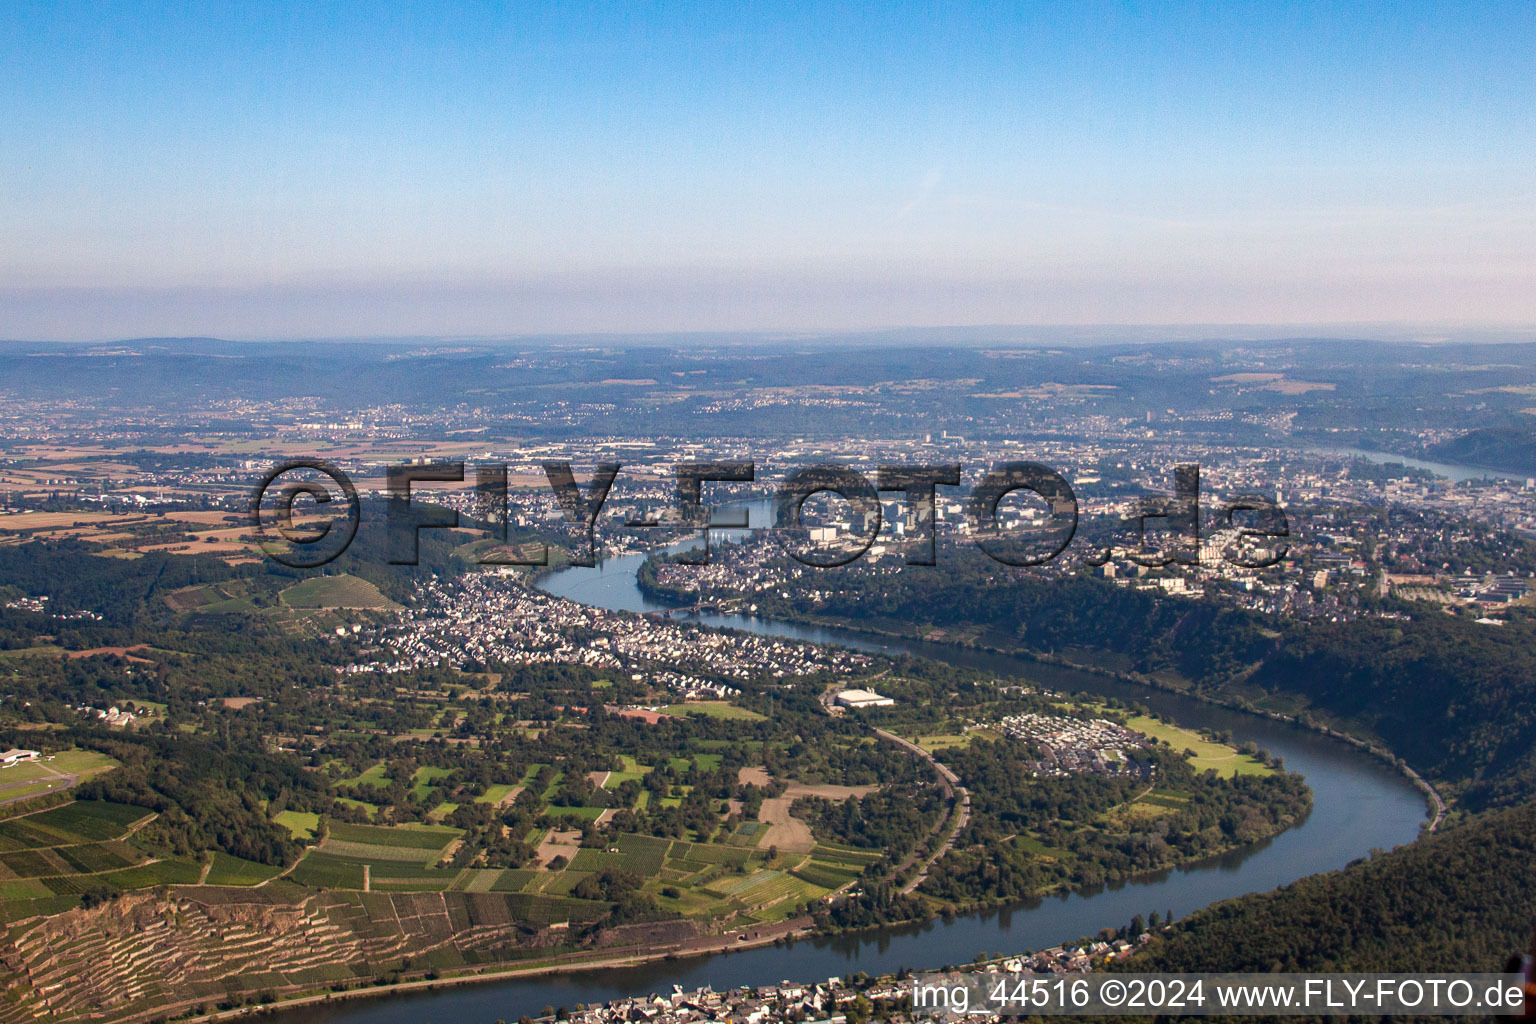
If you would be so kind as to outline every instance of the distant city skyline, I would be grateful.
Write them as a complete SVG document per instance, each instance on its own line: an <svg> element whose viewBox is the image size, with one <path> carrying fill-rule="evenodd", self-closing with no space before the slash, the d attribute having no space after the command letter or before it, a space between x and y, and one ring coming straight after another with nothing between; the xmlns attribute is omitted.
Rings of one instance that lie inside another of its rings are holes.
<svg viewBox="0 0 1536 1024"><path fill-rule="evenodd" d="M998 324L1536 325L1536 61L1536 4L934 6L490 5L444 10L356 4L218 6L189 12L127 2L111 5L9 5L0 10L0 86L10 129L0 136L0 337L39 340L201 335L235 338L510 335L546 332L832 331Z"/></svg>

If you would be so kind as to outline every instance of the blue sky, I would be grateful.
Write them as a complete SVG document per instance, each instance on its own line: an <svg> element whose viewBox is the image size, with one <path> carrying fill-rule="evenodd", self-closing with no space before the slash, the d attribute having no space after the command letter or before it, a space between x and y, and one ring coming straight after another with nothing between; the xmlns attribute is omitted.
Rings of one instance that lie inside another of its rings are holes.
<svg viewBox="0 0 1536 1024"><path fill-rule="evenodd" d="M1417 4L463 5L273 4L182 6L123 3L0 5L0 337L87 338L190 333L243 337L813 328L1004 323L1536 322L1536 4Z"/></svg>

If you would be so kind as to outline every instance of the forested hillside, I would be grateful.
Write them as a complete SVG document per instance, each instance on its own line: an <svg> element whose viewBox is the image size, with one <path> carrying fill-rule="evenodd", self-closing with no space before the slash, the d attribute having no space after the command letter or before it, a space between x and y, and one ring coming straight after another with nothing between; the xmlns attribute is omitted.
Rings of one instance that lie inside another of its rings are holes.
<svg viewBox="0 0 1536 1024"><path fill-rule="evenodd" d="M1128 965L1136 971L1503 971L1508 957L1528 949L1536 919L1536 804L1509 810L1493 812L1467 824L1329 874L1308 877L1273 892L1242 897L1196 912Z"/></svg>

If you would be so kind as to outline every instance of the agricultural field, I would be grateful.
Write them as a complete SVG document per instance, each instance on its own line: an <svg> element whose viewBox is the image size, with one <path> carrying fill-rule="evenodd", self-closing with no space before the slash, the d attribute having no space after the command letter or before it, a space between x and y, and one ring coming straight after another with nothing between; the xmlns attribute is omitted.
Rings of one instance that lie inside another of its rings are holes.
<svg viewBox="0 0 1536 1024"><path fill-rule="evenodd" d="M278 597L284 605L294 608L313 609L390 609L398 607L382 594L373 583L354 576L342 575L312 577L282 591Z"/></svg>
<svg viewBox="0 0 1536 1024"><path fill-rule="evenodd" d="M823 860L812 857L805 860L793 869L792 873L810 884L829 890L836 890L853 883L860 875L863 868L843 862Z"/></svg>
<svg viewBox="0 0 1536 1024"><path fill-rule="evenodd" d="M360 862L327 856L312 852L303 858L289 876L295 882L311 887L327 889L362 890L365 886L364 865Z"/></svg>
<svg viewBox="0 0 1536 1024"><path fill-rule="evenodd" d="M39 849L119 839L128 833L131 826L152 816L152 812L143 808L100 801L79 801L59 807L0 821L0 852L11 850Z"/></svg>
<svg viewBox="0 0 1536 1024"><path fill-rule="evenodd" d="M766 852L749 842L741 845L693 842L626 833L583 847L579 831L529 835L531 842L543 840L536 863L520 869L436 867L462 833L457 829L416 825L376 826L331 823L323 843L308 851L288 877L293 882L314 888L379 892L458 892L518 894L530 921L577 919L595 904L575 894L584 881L609 871L631 873L659 907L702 919L765 923L785 919L805 905L851 883L880 853L833 847L818 850L813 856L791 854L771 864ZM241 862L217 860L205 884L251 885L255 872ZM552 811L586 816L597 808L557 808Z"/></svg>
<svg viewBox="0 0 1536 1024"><path fill-rule="evenodd" d="M357 858L375 857L382 860L413 862L424 864L435 861L453 841L463 836L462 830L439 826L388 827L332 823L319 851Z"/></svg>
<svg viewBox="0 0 1536 1024"><path fill-rule="evenodd" d="M328 635L337 627L353 624L353 618L344 614L347 609L384 610L396 607L366 581L352 576L315 577L278 590L287 581L272 577L239 578L181 588L163 595L164 604L174 613L201 616L236 615L259 615L275 623L283 632L295 634ZM229 551L227 561L239 561L244 555L244 547L239 551ZM217 549L219 544L190 546Z"/></svg>
<svg viewBox="0 0 1536 1024"><path fill-rule="evenodd" d="M50 512L31 511L0 514L0 535L11 541L23 539L78 537L90 540L98 540L113 533L117 528L144 523L148 517L138 514L118 514L90 511Z"/></svg>
<svg viewBox="0 0 1536 1024"><path fill-rule="evenodd" d="M142 889L167 884L190 884L198 882L202 874L202 866L190 861L171 859L152 862L144 865L102 875L97 877L120 889ZM66 881L78 883L80 879L70 879Z"/></svg>
<svg viewBox="0 0 1536 1024"><path fill-rule="evenodd" d="M261 610L252 596L252 588L247 580L232 580L217 584L206 584L179 589L166 595L164 599L170 610L180 613L224 614L229 613L254 613Z"/></svg>
<svg viewBox="0 0 1536 1024"><path fill-rule="evenodd" d="M204 884L216 886L253 886L258 885L280 874L282 869L276 866L266 865L248 861L217 851L213 853L211 866L204 880Z"/></svg>
<svg viewBox="0 0 1536 1024"><path fill-rule="evenodd" d="M13 920L34 913L54 913L67 908L85 892L121 892L169 884L196 884L204 872L204 865L188 859L154 859L131 843L132 831L155 816L144 808L101 801L78 801L58 807L0 820L0 919ZM255 885L278 872L274 869L215 854L210 873L230 880L214 884Z"/></svg>

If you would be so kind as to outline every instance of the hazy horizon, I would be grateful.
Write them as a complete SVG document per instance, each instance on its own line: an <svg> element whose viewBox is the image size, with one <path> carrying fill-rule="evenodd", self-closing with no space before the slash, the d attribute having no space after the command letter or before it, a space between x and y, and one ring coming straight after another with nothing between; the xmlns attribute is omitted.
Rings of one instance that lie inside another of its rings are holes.
<svg viewBox="0 0 1536 1024"><path fill-rule="evenodd" d="M406 344L417 345L588 344L622 342L635 345L748 344L781 341L845 341L873 344L973 346L992 345L1083 347L1131 344L1335 342L1395 344L1452 345L1536 344L1536 324L1363 323L1275 324L1003 324L922 326L904 325L859 329L644 331L536 332L467 334L407 334L395 333L274 336L270 335L150 334L74 338L0 337L0 345L50 345L87 347L125 344L229 343L234 344Z"/></svg>
<svg viewBox="0 0 1536 1024"><path fill-rule="evenodd" d="M0 141L8 176L0 201L0 336L45 340L184 335L272 338L613 332L832 331L989 324L1536 323L1536 144L1528 116L1536 96L1536 7L1525 5L1106 6L889 8L502 5L444 12L346 4L177 11L128 2L108 7L11 5L0 11L0 86L13 126Z"/></svg>

